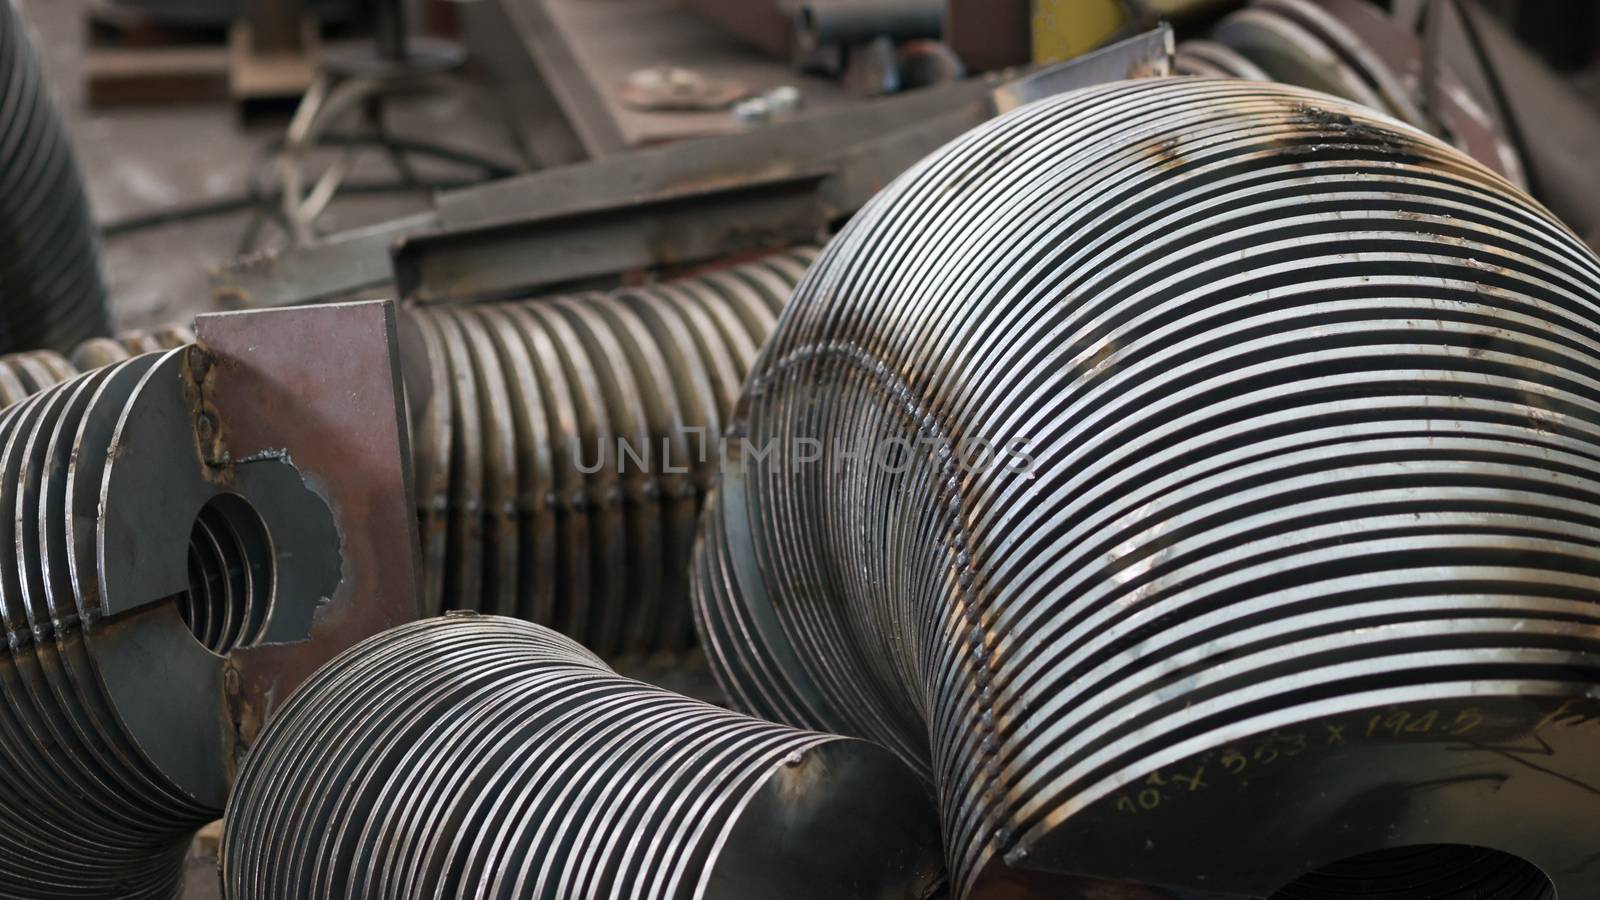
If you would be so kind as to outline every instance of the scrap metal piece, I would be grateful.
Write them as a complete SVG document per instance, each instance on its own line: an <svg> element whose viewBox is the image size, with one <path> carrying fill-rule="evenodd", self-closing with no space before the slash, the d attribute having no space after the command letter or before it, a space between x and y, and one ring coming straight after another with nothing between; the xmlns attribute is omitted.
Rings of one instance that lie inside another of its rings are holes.
<svg viewBox="0 0 1600 900"><path fill-rule="evenodd" d="M994 90L995 112L1003 115L1025 104L1093 85L1131 79L1164 77L1172 74L1175 37L1169 25L1162 24L1154 29L1078 56L1068 62L1046 68L1009 80Z"/></svg>
<svg viewBox="0 0 1600 900"><path fill-rule="evenodd" d="M0 875L11 892L32 897L171 897L178 893L189 835L221 812L235 768L266 719L309 671L360 638L417 616L414 569L374 551L410 534L405 438L401 432L392 304L371 303L298 311L202 316L196 343L136 355L46 386L0 413L0 610L10 649L0 664L0 790L33 811L26 829L0 825Z"/></svg>
<svg viewBox="0 0 1600 900"><path fill-rule="evenodd" d="M616 187L639 177L660 179L664 171L632 159L601 162L582 173L553 170L528 192L506 184L499 197L482 196L487 208L515 199L533 199L549 189L562 195L552 205L531 205L505 221L458 206L443 202L439 213L446 226L434 232L408 235L394 243L393 262L397 286L404 297L420 304L515 297L547 287L639 269L704 261L730 254L818 240L831 217L819 196L819 185L829 174L825 168L798 169L741 154L740 166L759 161L764 173L747 177L718 172L705 181L644 194L632 189L626 197L616 196ZM601 204L565 193L571 183L606 176L613 180L601 197L612 194L612 201ZM712 157L678 157L696 168L717 165Z"/></svg>
<svg viewBox="0 0 1600 900"><path fill-rule="evenodd" d="M695 110L724 109L748 94L748 90L737 82L713 79L691 69L664 65L639 70L630 74L619 94L625 102L639 109L656 110Z"/></svg>
<svg viewBox="0 0 1600 900"><path fill-rule="evenodd" d="M1013 104L1097 81L1166 73L1170 64L1170 31L1158 30L1086 58L1032 73L1013 89L1003 76L979 78L835 110L804 110L780 122L742 133L617 154L583 165L561 167L440 195L437 211L367 229L311 247L253 257L213 272L212 286L221 301L232 306L278 306L332 297L394 278L403 297L421 303L508 298L628 272L675 267L784 245L817 241L921 156Z"/></svg>
<svg viewBox="0 0 1600 900"><path fill-rule="evenodd" d="M800 89L792 85L783 85L759 95L735 103L731 110L732 115L743 120L758 121L791 113L800 107L803 97Z"/></svg>
<svg viewBox="0 0 1600 900"><path fill-rule="evenodd" d="M1011 79L974 80L813 116L803 116L751 132L616 156L585 166L553 170L440 197L439 230L408 235L394 246L394 269L401 296L419 303L506 298L543 287L641 269L698 262L771 247L820 240L834 224L864 205L881 187L935 147L1001 112L1050 94L1108 80L1169 73L1172 35L1165 26L1076 60Z"/></svg>
<svg viewBox="0 0 1600 900"><path fill-rule="evenodd" d="M236 900L298 896L469 896L486 898L695 897L715 898L851 896L922 900L940 881L936 816L925 786L891 754L869 743L761 722L619 676L581 645L539 626L505 618L458 613L405 626L366 640L324 667L294 695L249 758L227 809L221 863L225 892Z"/></svg>
<svg viewBox="0 0 1600 900"><path fill-rule="evenodd" d="M953 896L1326 897L1337 884L1364 895L1435 897L1600 898L1594 824L1600 813L1600 549L1600 326L1600 259L1561 222L1500 175L1405 123L1324 94L1279 84L1184 78L1110 84L1030 105L948 144L891 185L824 248L748 378L693 561L697 629L719 679L740 708L777 721L872 739L896 750L938 789Z"/></svg>
<svg viewBox="0 0 1600 900"><path fill-rule="evenodd" d="M312 244L263 250L214 267L208 274L213 297L221 307L236 310L282 307L349 297L360 291L389 283L394 277L389 255L391 243L405 235L438 227L438 216L431 211L333 235Z"/></svg>
<svg viewBox="0 0 1600 900"><path fill-rule="evenodd" d="M418 546L412 484L394 304L386 300L256 313L221 313L197 317L194 332L210 360L209 381L200 383L202 397L219 410L218 457L237 466L278 458L292 466L328 502L340 535L341 581L308 623L308 639L272 639L229 658L239 677L234 736L238 753L248 748L255 731L301 680L337 652L379 630L407 622L421 614L418 559L414 553L397 554L393 548Z"/></svg>

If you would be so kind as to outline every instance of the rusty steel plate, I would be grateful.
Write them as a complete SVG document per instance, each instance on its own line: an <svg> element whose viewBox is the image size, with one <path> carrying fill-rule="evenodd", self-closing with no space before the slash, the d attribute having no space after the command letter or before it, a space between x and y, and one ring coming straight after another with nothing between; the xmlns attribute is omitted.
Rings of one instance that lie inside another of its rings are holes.
<svg viewBox="0 0 1600 900"><path fill-rule="evenodd" d="M365 302L253 313L220 313L196 318L197 343L210 363L201 374L190 364L184 374L198 394L203 411L216 410L215 454L235 462L279 458L288 461L326 502L339 532L341 567L337 588L310 615L308 636L293 643L269 642L233 653L226 678L234 739L244 748L297 684L321 664L369 634L415 619L421 612L409 434L404 424L394 305L388 302Z"/></svg>

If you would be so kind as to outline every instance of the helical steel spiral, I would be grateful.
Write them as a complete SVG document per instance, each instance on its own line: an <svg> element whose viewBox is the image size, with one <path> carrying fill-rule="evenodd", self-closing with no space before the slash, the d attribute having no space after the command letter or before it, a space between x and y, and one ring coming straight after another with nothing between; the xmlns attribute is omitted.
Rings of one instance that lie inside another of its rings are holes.
<svg viewBox="0 0 1600 900"><path fill-rule="evenodd" d="M0 409L11 406L36 393L84 372L127 360L138 354L180 348L195 341L194 332L186 326L171 325L151 330L133 330L122 332L111 338L93 338L72 348L70 358L52 350L27 351L0 356Z"/></svg>
<svg viewBox="0 0 1600 900"><path fill-rule="evenodd" d="M8 407L44 389L73 377L78 371L67 358L54 351L42 350L25 352L0 356L0 408Z"/></svg>
<svg viewBox="0 0 1600 900"><path fill-rule="evenodd" d="M134 357L46 387L0 413L0 577L0 616L10 649L0 664L0 792L11 809L27 813L0 820L0 880L7 895L44 898L171 897L181 891L182 864L192 832L221 813L229 767L217 714L225 653L262 637L271 611L328 591L276 557L307 559L339 543L327 508L301 486L288 465L272 465L230 475L225 486L211 483L194 463L195 444L182 412L172 429L173 413L186 408L180 376L186 348ZM182 550L161 545L164 530L188 531L190 519L152 529L150 519L196 511L186 567ZM280 527L269 539L264 516Z"/></svg>
<svg viewBox="0 0 1600 900"><path fill-rule="evenodd" d="M682 651L693 645L687 569L697 513L718 465L718 439L752 361L816 250L803 248L697 276L628 289L506 303L412 309L408 361L426 376L410 380L415 473L429 610L465 609L520 617L561 630L607 658Z"/></svg>
<svg viewBox="0 0 1600 900"><path fill-rule="evenodd" d="M92 338L72 348L70 356L72 365L79 371L86 371L126 360L138 354L174 349L195 342L194 331L186 325L170 324L151 329L136 329L119 332L111 337Z"/></svg>
<svg viewBox="0 0 1600 900"><path fill-rule="evenodd" d="M106 296L95 231L75 158L15 0L0 0L0 349L17 350L51 349L63 352L80 341L109 332Z"/></svg>
<svg viewBox="0 0 1600 900"><path fill-rule="evenodd" d="M1332 94L1388 114L1449 141L1457 148L1520 186L1526 176L1516 143L1488 113L1495 97L1473 97L1453 71L1439 63L1423 39L1369 0L1254 0L1247 7L1232 12L1215 25L1211 39L1189 39L1177 45L1174 66L1175 74L1279 81Z"/></svg>
<svg viewBox="0 0 1600 900"><path fill-rule="evenodd" d="M1227 46L1211 40L1201 39L1190 39L1177 44L1174 60L1174 74L1213 78L1237 78L1260 81L1273 81L1272 77L1248 58Z"/></svg>
<svg viewBox="0 0 1600 900"><path fill-rule="evenodd" d="M234 900L292 897L594 898L927 897L940 881L937 819L924 784L891 754L869 743L761 722L616 675L579 644L539 625L500 617L455 612L371 637L324 666L288 702L249 756L227 808L221 865L226 895Z"/></svg>
<svg viewBox="0 0 1600 900"><path fill-rule="evenodd" d="M8 537L0 551L7 583L5 624L12 651L0 670L5 680L4 722L6 793L18 807L36 810L20 833L11 833L0 859L8 889L32 896L174 896L188 835L212 814L153 767L114 713L115 706L96 677L91 628L79 626L97 617L91 580L75 583L69 561L94 567L93 530L73 521L72 508L85 502L87 485L103 471L112 426L153 358L144 358L86 380L64 382L6 410L0 426L5 477L0 496L6 510L31 500L28 520L44 530L20 533L10 515L3 518ZM17 539L55 550L49 558L17 552ZM71 456L81 450L85 462L67 485ZM6 831L18 831L9 819Z"/></svg>
<svg viewBox="0 0 1600 900"><path fill-rule="evenodd" d="M1035 103L964 135L894 181L829 244L803 280L749 379L694 560L697 623L719 679L743 708L779 722L879 740L918 767L938 790L954 896L1057 896L1064 884L1138 883L1152 897L1397 897L1432 876L1441 898L1600 896L1600 805L1600 260L1554 217L1501 177L1408 125L1332 97L1279 84L1159 78L1098 87Z"/></svg>

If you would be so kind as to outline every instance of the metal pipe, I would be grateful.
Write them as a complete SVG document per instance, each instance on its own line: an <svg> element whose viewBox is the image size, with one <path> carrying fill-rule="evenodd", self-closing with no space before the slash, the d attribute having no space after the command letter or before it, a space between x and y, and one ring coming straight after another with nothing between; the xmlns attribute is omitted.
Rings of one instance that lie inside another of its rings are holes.
<svg viewBox="0 0 1600 900"><path fill-rule="evenodd" d="M840 43L849 45L867 41L879 36L888 36L896 40L939 38L942 32L944 13L944 0L810 0L797 5L795 10L797 32L812 45Z"/></svg>

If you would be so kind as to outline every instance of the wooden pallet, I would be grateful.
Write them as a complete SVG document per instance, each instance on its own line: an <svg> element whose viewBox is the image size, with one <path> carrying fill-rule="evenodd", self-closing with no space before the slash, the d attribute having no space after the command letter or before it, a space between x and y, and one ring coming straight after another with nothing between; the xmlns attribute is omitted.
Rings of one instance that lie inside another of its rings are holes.
<svg viewBox="0 0 1600 900"><path fill-rule="evenodd" d="M92 5L86 16L87 33L84 72L87 101L94 108L205 103L235 101L247 112L254 106L296 100L312 83L320 54L320 31L313 18L304 19L300 47L290 50L263 51L255 46L248 21L238 21L230 28L188 28L165 25L107 2Z"/></svg>
<svg viewBox="0 0 1600 900"><path fill-rule="evenodd" d="M95 108L158 104L179 104L222 101L228 98L229 53L224 30L200 28L180 28L164 25L108 3L95 3L86 12L86 48L83 68L87 102Z"/></svg>

